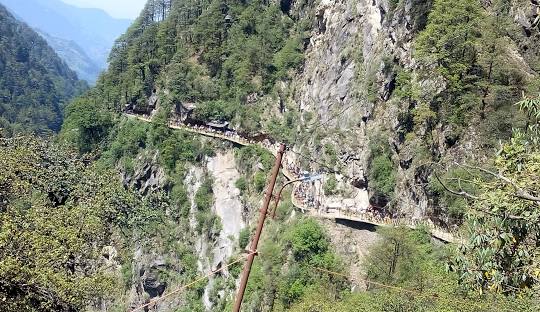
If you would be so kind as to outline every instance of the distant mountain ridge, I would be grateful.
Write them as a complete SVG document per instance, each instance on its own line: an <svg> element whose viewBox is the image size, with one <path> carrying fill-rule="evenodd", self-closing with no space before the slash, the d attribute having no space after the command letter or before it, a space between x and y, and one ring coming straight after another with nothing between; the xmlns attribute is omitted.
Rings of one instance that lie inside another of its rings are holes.
<svg viewBox="0 0 540 312"><path fill-rule="evenodd" d="M63 108L72 98L80 94L87 89L87 84L83 81L78 80L76 73L70 69L41 36L24 23L16 19L4 6L0 5L0 127L6 135L23 132L32 132L43 134L59 130L63 119Z"/></svg>
<svg viewBox="0 0 540 312"><path fill-rule="evenodd" d="M44 32L37 30L38 34L40 34L56 52L68 65L73 70L76 72L79 78L93 84L100 73L102 69L94 62L76 42L52 36Z"/></svg>
<svg viewBox="0 0 540 312"><path fill-rule="evenodd" d="M67 4L59 0L0 0L12 13L44 36L57 52L80 77L92 83L95 81L101 70L106 69L109 52L115 40L128 28L132 21L127 19L117 19L110 16L105 12L99 9L81 8ZM70 41L76 44L71 44Z"/></svg>

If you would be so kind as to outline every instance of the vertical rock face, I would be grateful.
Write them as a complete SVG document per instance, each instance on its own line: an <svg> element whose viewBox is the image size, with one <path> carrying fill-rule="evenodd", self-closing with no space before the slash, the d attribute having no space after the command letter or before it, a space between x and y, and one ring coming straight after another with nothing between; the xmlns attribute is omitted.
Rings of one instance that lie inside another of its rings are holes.
<svg viewBox="0 0 540 312"><path fill-rule="evenodd" d="M329 117L332 108L349 106L354 99L350 91L352 89L357 65L351 57L354 52L351 48L356 45L357 35L359 31L358 22L362 18L359 10L362 6L361 2L351 1L340 2L329 0L325 0L315 8L317 25L312 34L306 56L306 61L303 72L298 78L295 99L301 110L316 112L319 119L323 121Z"/></svg>
<svg viewBox="0 0 540 312"><path fill-rule="evenodd" d="M408 35L407 27L403 27L403 31L391 33L384 24L384 19L388 9L387 1L375 0L321 0L314 8L317 24L313 31L307 48L304 68L293 81L291 102L295 104L304 115L311 114L317 122L308 122L322 125L318 130L323 139L321 143L302 140L299 147L308 147L313 155L321 155L320 147L328 144L333 145L338 153L339 163L333 163L332 166L342 166L345 173L356 181L365 181L368 135L366 131L366 123L372 118L374 107L373 101L367 101L367 89L368 81L377 86L391 84L392 79L387 79L382 73L382 60L384 52L395 50L397 39ZM307 134L301 139L308 139ZM382 89L381 93L388 92ZM308 168L314 170L321 168Z"/></svg>
<svg viewBox="0 0 540 312"><path fill-rule="evenodd" d="M208 170L214 178L214 184L213 186L215 202L213 208L216 215L220 217L222 224L222 228L216 246L217 253L214 254L213 268L214 268L232 255L241 230L245 225L242 216L242 204L240 200L240 190L235 186L235 182L241 177L236 167L233 151L229 151L225 153L219 153L214 157L209 159L207 166Z"/></svg>
<svg viewBox="0 0 540 312"><path fill-rule="evenodd" d="M187 232L188 239L193 242L193 250L197 258L197 269L201 274L220 269L233 254L238 243L239 233L245 226L242 203L240 199L240 191L235 185L240 176L236 164L233 149L225 152L219 152L213 157L207 158L203 164L188 166L184 183L191 206ZM162 276L161 272L181 272L183 263L178 263L176 258L171 258L171 254L158 248L145 237L141 237L133 253L131 266L132 284L127 299L133 307L138 306L154 298L162 296L166 292L177 287L174 283L170 285L167 278ZM168 189L168 177L164 170L159 164L157 154L146 156L142 155L137 158L133 173L123 172L122 176L124 185L138 191L141 195L145 196L157 191L164 191ZM210 211L217 216L221 222L220 229L211 235L204 233L200 234L197 229L198 223L196 216L198 209L196 204L195 197L207 174L212 179L213 205ZM207 310L211 309L218 298L212 297L211 293L217 293L217 296L225 296L225 291L213 292L216 285L214 277L209 280L204 292L202 300ZM161 303L157 306L156 311L169 311L171 307L178 306L179 300ZM112 257L111 251L106 251L107 257ZM222 273L228 275L227 270Z"/></svg>
<svg viewBox="0 0 540 312"><path fill-rule="evenodd" d="M125 186L128 186L138 190L141 195L147 195L152 192L166 187L167 183L167 177L165 171L158 163L158 155L156 154L149 158L141 156L137 158L136 165L133 173L130 173L123 171L122 177L122 181Z"/></svg>
<svg viewBox="0 0 540 312"><path fill-rule="evenodd" d="M154 251L150 251L138 244L137 245L133 255L132 268L132 286L128 295L128 302L131 302L131 307L134 308L163 295L168 288L168 283L160 274L161 272L172 269L171 265L165 260L164 255L158 255ZM170 308L169 304L179 304L174 300L173 302L165 303L159 305L153 310L158 311L168 311Z"/></svg>
<svg viewBox="0 0 540 312"><path fill-rule="evenodd" d="M234 185L240 176L235 163L234 152L230 150L224 153L217 153L215 157L208 159L207 165L207 169L213 178L213 187L214 199L213 212L221 219L222 228L216 241L212 242L211 251L207 256L211 271L212 270L220 269L233 254L235 247L238 243L239 234L241 230L245 225L242 215L242 204L240 200L240 190ZM209 292L215 286L212 277L203 295L203 300L207 309L212 307L211 297L209 299ZM220 293L217 295L224 295Z"/></svg>
<svg viewBox="0 0 540 312"><path fill-rule="evenodd" d="M190 225L192 232L196 234L197 221L195 217L197 210L195 202L195 195L201 186L206 172L212 179L213 202L212 211L221 221L221 228L218 234L211 237L207 235L195 235L194 240L194 248L197 255L197 261L198 271L205 274L208 272L220 269L232 255L238 243L240 230L246 226L242 216L242 204L240 200L240 192L235 185L240 175L236 165L233 150L225 152L219 152L213 157L206 159L206 167L191 166L184 181L188 192L188 196L191 202ZM205 288L202 299L206 309L210 310L213 306L215 298L211 298L210 294L215 286L215 276L212 276ZM221 290L217 295L225 295ZM229 274L225 270L222 274Z"/></svg>
<svg viewBox="0 0 540 312"><path fill-rule="evenodd" d="M339 182L346 174L349 189L354 189L354 181L367 181L361 186L370 185L366 178L370 157L369 140L382 130L389 132L388 144L391 148L392 159L397 171L397 185L394 197L399 199L394 204L398 211L412 217L425 217L432 207L427 189L430 173L429 169L414 164L419 152L416 148L406 145L397 133L403 126L400 114L411 112L414 108L393 100L392 94L396 86L396 71L392 68L399 67L418 74L423 68L415 59L413 48L415 38L425 26L434 1L406 0L398 1L378 0L321 0L311 4L311 8L293 4L293 10L313 11L315 19L309 42L306 49L304 66L291 81L287 102L301 111L301 125L297 130L302 134L295 144L295 149L305 151L315 159L323 159L325 146L332 145L338 157L329 165L344 174L336 177ZM478 136L477 125L468 125L458 142L453 139L451 126L443 123L435 126L431 134L435 142L428 152L439 159L459 160L480 150ZM521 24L526 34L523 39L516 40L512 60L527 75L532 71L523 60L535 50L528 47L537 45L532 38L539 32L530 30L539 19L537 7L527 1L525 6L513 6L516 24ZM423 97L432 99L446 89L446 83L434 73L429 77L419 78L417 82ZM312 161L305 170L318 170L322 167Z"/></svg>

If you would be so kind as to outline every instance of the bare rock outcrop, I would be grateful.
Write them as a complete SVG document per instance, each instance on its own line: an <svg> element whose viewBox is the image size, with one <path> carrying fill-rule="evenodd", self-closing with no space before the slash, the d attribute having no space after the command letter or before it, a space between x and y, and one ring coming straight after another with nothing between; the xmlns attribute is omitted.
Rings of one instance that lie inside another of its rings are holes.
<svg viewBox="0 0 540 312"><path fill-rule="evenodd" d="M151 158L144 155L138 156L135 162L135 167L132 174L126 170L122 170L122 181L125 186L128 186L138 190L141 195L147 195L152 192L158 190L167 188L167 176L163 168L158 164L158 155L154 154Z"/></svg>

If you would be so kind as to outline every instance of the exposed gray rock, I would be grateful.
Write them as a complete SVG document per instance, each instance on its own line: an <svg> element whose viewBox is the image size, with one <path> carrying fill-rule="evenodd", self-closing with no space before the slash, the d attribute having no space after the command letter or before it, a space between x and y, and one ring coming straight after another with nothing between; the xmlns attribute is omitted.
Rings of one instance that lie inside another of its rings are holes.
<svg viewBox="0 0 540 312"><path fill-rule="evenodd" d="M144 275L142 277L142 283L144 291L148 294L150 298L154 298L163 295L167 286L167 282L161 282L159 279L159 272L152 270L147 270L149 271L144 271Z"/></svg>
<svg viewBox="0 0 540 312"><path fill-rule="evenodd" d="M132 175L124 170L122 180L124 185L132 187L139 191L142 195L146 195L157 190L165 189L167 185L167 177L165 171L158 163L157 153L150 158L141 155L136 159L135 164L134 172Z"/></svg>
<svg viewBox="0 0 540 312"><path fill-rule="evenodd" d="M218 237L212 245L210 255L207 254L209 269L214 270L219 270L233 254L235 248L238 244L238 239L241 229L245 227L245 223L242 216L243 208L240 198L240 191L235 184L240 175L236 165L233 151L229 151L225 153L217 153L215 157L209 158L207 162L207 169L214 178L213 188L214 194L214 204L212 208L213 212L220 218L222 226L221 231L214 236ZM211 308L212 304L208 295L210 291L215 285L212 277L209 283L205 290L203 297L207 309ZM228 271L224 270L223 274L227 275Z"/></svg>

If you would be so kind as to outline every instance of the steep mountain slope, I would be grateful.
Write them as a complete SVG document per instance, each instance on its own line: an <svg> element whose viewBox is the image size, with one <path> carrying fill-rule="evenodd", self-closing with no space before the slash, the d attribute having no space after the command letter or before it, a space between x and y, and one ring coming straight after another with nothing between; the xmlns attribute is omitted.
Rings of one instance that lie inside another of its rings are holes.
<svg viewBox="0 0 540 312"><path fill-rule="evenodd" d="M10 0L2 0L0 2L10 9L15 15L19 17L30 26L53 37L74 42L83 49L86 55L101 69L106 68L108 55L111 47L115 39L119 37L128 27L132 22L129 20L112 18L103 11L96 9L79 8L74 6L69 5L59 0L30 0L26 1ZM72 69L78 69L76 65L77 60L67 59L65 60L74 66ZM94 75L92 81L98 77ZM50 45L55 46L54 41Z"/></svg>
<svg viewBox="0 0 540 312"><path fill-rule="evenodd" d="M156 221L138 195L125 189L112 172L83 158L78 154L41 138L33 137L17 137L8 139L0 138L0 256L0 293L3 303L0 309L4 312L59 311L86 311L90 305L99 306L101 301L122 294L116 291L119 279L116 269L117 248L121 253L121 242L128 244L130 240L120 233L145 225L134 219L140 217L146 225Z"/></svg>
<svg viewBox="0 0 540 312"><path fill-rule="evenodd" d="M455 161L484 162L497 148L497 142L510 136L513 127L523 126L524 117L513 104L522 98L522 93L533 96L537 90L538 68L538 48L533 38L538 36L538 28L532 28L530 37L523 35L522 26L515 23L513 13L532 3L496 1L484 7L478 1L465 1L454 6L442 0L434 8L431 1L399 1L397 5L383 1L365 1L353 2L322 1L311 9L318 13L319 22L306 51L306 63L301 72L295 75L290 90L294 90L286 100L304 116L316 116L317 122L303 122L314 135L301 135L294 145L304 148L338 172L336 178L342 191L350 189L350 183L368 186L371 205L416 218L430 217L434 222L452 223L452 218L460 217L459 203L442 200L443 192L435 187L433 171L442 171ZM469 18L471 22L462 28L449 26L463 24ZM493 45L505 47L498 51ZM321 165L314 164L315 171Z"/></svg>
<svg viewBox="0 0 540 312"><path fill-rule="evenodd" d="M461 4L448 13L446 1L432 9L432 3L409 0L390 5L385 1L376 2L290 1L283 4L244 9L242 5L208 1L184 2L150 1L145 12L113 48L109 70L97 89L117 110L128 104L142 111L153 93L158 90L161 105L165 107L196 105L192 118L204 121L229 121L234 129L253 134L263 131L278 141L291 143L295 150L321 160L323 164L307 163L305 170L335 172L338 193L370 190L370 204L381 209L418 218L430 217L434 222L449 223L443 217L459 217L459 208L448 202L438 202L437 190L431 184L434 163L444 167L456 160L475 159L482 162L496 148L498 140L510 138L512 127L525 126L525 116L513 105L524 95L534 95L538 87L537 28L515 23L526 11L520 4L501 1L482 7L480 3ZM453 23L466 23L465 28L445 28ZM454 45L444 47L444 42L454 37ZM524 16L531 24L536 16ZM458 19L464 13L468 22ZM532 6L532 2L520 1L524 5ZM432 22L427 21L431 10Z"/></svg>
<svg viewBox="0 0 540 312"><path fill-rule="evenodd" d="M158 312L174 309L218 311L230 310L240 268L225 266L247 246L272 159L267 146L280 141L288 144L284 168L298 173L319 173L323 179L296 187L278 209L277 222L269 221L245 298L245 311L332 310L341 299L340 311L354 311L356 304L366 310L439 311L443 309L471 311L510 310L521 304L512 294L538 294L538 256L534 246L538 243L537 183L496 183L498 170L527 182L538 177L538 139L526 139L529 126L538 124L538 112L514 104L524 98L536 97L539 90L538 2L534 1L408 0L232 1L212 0L149 0L142 14L113 47L108 70L89 93L70 104L61 137L83 152L94 152L100 160L119 171L125 183L145 195L160 191L172 206L164 214L167 233L152 234L128 256L136 265L122 265L129 275L122 304L137 306L186 280L188 274L220 271L199 289L156 304ZM429 225L438 225L455 233L463 248L433 244ZM261 145L223 143L192 135L203 127L211 135L264 141ZM235 164L227 163L228 174L238 176L235 186L214 167L234 148ZM313 217L336 211L339 224L315 221ZM349 216L372 216L380 222L342 222ZM413 231L403 228L383 230L402 221L421 229ZM345 238L344 225L364 234ZM403 287L426 296L410 296L394 287ZM172 122L192 127L189 132L170 126ZM242 217L224 227L227 216ZM348 295L348 290L360 288L369 291ZM226 214L222 202L234 203ZM370 259L361 245L376 253ZM492 166L492 175L477 168ZM243 208L239 214L237 188ZM534 110L538 100L525 105ZM181 263L189 263L185 275ZM231 232L243 228L237 237ZM349 272L361 274L346 278Z"/></svg>
<svg viewBox="0 0 540 312"><path fill-rule="evenodd" d="M0 123L2 128L9 133L14 132L30 131L42 134L51 131L58 131L62 123L63 109L69 100L87 88L85 83L78 80L76 75L55 53L40 36L25 24L15 19L4 7L0 5L0 73Z"/></svg>

